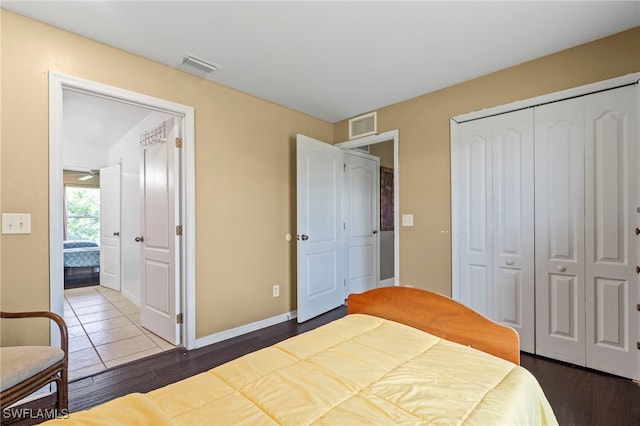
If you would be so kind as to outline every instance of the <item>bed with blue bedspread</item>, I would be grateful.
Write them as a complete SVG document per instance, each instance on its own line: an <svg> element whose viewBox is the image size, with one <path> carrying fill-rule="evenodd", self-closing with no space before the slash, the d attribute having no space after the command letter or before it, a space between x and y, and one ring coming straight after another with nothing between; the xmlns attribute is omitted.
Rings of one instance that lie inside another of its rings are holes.
<svg viewBox="0 0 640 426"><path fill-rule="evenodd" d="M99 268L100 264L100 248L97 242L85 240L66 240L63 244L64 267L67 268L73 267L74 268Z"/></svg>

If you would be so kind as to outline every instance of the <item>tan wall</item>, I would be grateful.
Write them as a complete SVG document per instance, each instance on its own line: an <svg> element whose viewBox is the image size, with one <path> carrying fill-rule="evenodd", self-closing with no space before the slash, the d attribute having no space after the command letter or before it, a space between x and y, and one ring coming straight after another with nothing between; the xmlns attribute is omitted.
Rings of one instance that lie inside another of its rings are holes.
<svg viewBox="0 0 640 426"><path fill-rule="evenodd" d="M399 129L400 185L400 213L414 213L414 227L400 227L400 274L402 283L436 291L447 295L451 295L451 252L450 225L450 118L457 115L603 80L640 71L640 27L532 61L407 101L378 109L378 131ZM334 141L345 140L348 136L347 121L336 123Z"/></svg>
<svg viewBox="0 0 640 426"><path fill-rule="evenodd" d="M1 111L1 200L3 212L32 213L32 233L28 235L1 235L0 307L4 310L49 309L48 140L48 70L115 86L194 107L196 112L196 257L197 338L295 310L295 265L295 242L285 242L285 233L295 233L295 133L303 133L318 139L332 140L333 124L276 105L32 20L1 9L1 82L2 88ZM27 340L47 340L47 327L32 329L10 325L2 321L2 343L16 344ZM281 297L272 299L273 284L281 284Z"/></svg>

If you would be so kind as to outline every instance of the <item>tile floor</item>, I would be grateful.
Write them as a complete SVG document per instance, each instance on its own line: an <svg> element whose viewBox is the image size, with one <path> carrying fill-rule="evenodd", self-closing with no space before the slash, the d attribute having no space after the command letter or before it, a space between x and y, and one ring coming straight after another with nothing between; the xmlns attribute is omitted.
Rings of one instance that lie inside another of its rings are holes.
<svg viewBox="0 0 640 426"><path fill-rule="evenodd" d="M101 286L92 286L65 290L64 317L68 327L69 337L69 380L81 378L104 370L108 368L175 348L176 347L140 326L139 322L140 316L139 307L118 292Z"/></svg>

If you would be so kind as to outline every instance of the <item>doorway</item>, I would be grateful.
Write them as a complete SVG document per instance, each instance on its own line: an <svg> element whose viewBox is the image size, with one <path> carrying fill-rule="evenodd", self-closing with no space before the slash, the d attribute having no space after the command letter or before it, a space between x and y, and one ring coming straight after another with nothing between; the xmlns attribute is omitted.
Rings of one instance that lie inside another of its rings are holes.
<svg viewBox="0 0 640 426"><path fill-rule="evenodd" d="M335 146L345 150L363 150L380 159L380 167L392 172L392 188L390 198L392 205L393 216L390 223L384 225L380 222L379 233L379 246L380 246L378 287L397 285L400 281L399 242L399 130L393 130L336 144Z"/></svg>
<svg viewBox="0 0 640 426"><path fill-rule="evenodd" d="M346 264L349 260L344 242L347 237L342 235L346 229L346 223L343 219L343 189L345 185L343 173L347 168L345 151L386 141L393 141L393 168L398 173L398 131L395 130L347 142L333 145L298 134L296 143L297 191L297 319L299 323L307 320L339 306L351 291L347 287ZM394 231L393 264L394 275L390 282L394 286L399 280L399 233ZM398 230L399 182L397 178L393 180L393 229ZM378 226L375 219L361 235L373 233ZM362 258L368 257L365 252L373 250L374 244L362 251ZM377 240L377 235L372 239Z"/></svg>
<svg viewBox="0 0 640 426"><path fill-rule="evenodd" d="M65 298L64 289L62 249L63 245L63 196L62 171L65 165L72 164L79 158L64 158L64 103L65 93L81 94L96 99L107 100L145 111L146 115L158 115L179 117L183 120L181 126L183 149L180 158L180 200L179 215L182 220L183 234L176 249L183 260L177 273L176 288L181 296L176 303L183 319L180 331L182 333L181 344L189 349L195 346L195 302L189 295L194 294L195 247L194 240L195 227L194 160L194 109L190 107L105 85L52 72L49 77L50 83L50 211L49 219L50 239L50 310L64 316L65 308L72 305ZM131 312L132 307L119 300L119 295L109 294L109 298L102 292L110 290L100 287L98 294L93 296L106 299L105 305L111 302L125 318L128 314L118 308L118 304L123 305L124 311ZM127 182L127 174L123 172L123 189L134 189L139 192L139 182L135 180ZM51 338L54 345L58 339L56 333L52 333ZM128 259L123 247L121 259ZM82 152L81 148L74 150L74 155ZM127 197L124 193L121 198L126 201ZM97 316L108 316L116 312ZM72 321L80 319L77 315ZM100 167L89 167L94 170Z"/></svg>

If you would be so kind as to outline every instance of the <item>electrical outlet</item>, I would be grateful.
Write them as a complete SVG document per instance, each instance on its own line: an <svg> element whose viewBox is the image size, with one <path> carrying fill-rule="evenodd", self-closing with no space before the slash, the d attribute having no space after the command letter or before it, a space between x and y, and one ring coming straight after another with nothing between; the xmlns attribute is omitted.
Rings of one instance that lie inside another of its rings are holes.
<svg viewBox="0 0 640 426"><path fill-rule="evenodd" d="M279 285L274 285L273 288L273 296L274 298L279 297L280 290L279 289Z"/></svg>

